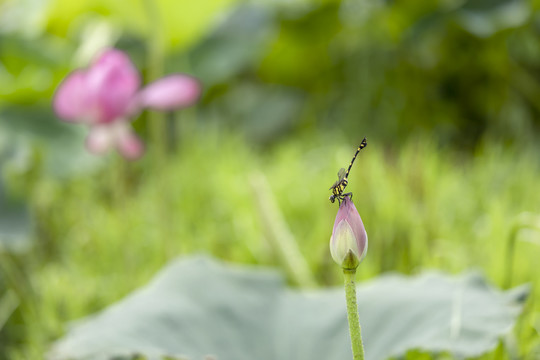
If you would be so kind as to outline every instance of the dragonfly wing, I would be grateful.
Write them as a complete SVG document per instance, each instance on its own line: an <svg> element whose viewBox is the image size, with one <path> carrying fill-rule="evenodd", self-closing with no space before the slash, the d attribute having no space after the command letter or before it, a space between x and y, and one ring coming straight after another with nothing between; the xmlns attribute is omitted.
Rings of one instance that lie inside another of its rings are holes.
<svg viewBox="0 0 540 360"><path fill-rule="evenodd" d="M338 172L338 180L339 178L338 182L342 180L345 177L346 171L344 168L341 168Z"/></svg>

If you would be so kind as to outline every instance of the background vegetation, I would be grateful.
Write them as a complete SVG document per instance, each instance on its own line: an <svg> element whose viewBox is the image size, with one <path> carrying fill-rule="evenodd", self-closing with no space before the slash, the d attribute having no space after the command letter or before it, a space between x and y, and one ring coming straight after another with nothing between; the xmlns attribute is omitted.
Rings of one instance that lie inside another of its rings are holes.
<svg viewBox="0 0 540 360"><path fill-rule="evenodd" d="M515 0L365 1L271 1L245 2L228 0L182 1L71 1L19 0L0 3L0 359L38 359L64 331L67 323L101 309L140 286L173 257L204 251L225 260L283 267L256 201L263 191L254 182L262 173L319 286L335 285L341 282L339 270L330 260L328 243L337 206L328 203L329 189L339 168L346 166L363 136L369 141L351 172L349 186L370 237L369 252L358 272L362 281L392 270L412 274L433 268L455 273L471 268L480 269L495 284L505 289L528 281L534 288L512 337L504 340L488 359L540 358L540 319L538 258L540 254L540 166L538 141L540 136L540 2ZM198 107L170 115L143 114L133 125L146 141L148 152L140 161L128 163L114 154L98 159L83 150L84 127L61 123L51 111L51 96L62 78L74 68L85 66L99 48L114 45L130 54L147 82L169 72L187 72L200 78L205 90Z"/></svg>

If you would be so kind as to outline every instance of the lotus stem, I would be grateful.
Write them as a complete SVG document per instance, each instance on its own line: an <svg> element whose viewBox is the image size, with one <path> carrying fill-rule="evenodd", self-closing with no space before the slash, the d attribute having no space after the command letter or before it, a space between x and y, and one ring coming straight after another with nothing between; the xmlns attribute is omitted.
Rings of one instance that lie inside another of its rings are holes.
<svg viewBox="0 0 540 360"><path fill-rule="evenodd" d="M343 269L344 277L344 282L347 307L347 314L352 348L353 358L355 360L364 360L364 353L363 344L361 336L361 329L359 321L357 302L355 279L356 269Z"/></svg>

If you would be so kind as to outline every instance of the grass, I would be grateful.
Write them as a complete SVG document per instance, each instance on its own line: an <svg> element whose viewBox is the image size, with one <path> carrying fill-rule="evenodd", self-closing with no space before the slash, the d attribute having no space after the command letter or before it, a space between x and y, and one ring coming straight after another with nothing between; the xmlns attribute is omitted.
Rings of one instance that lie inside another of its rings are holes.
<svg viewBox="0 0 540 360"><path fill-rule="evenodd" d="M36 245L30 253L19 256L4 255L3 270L19 287L16 291L20 304L5 326L1 359L40 359L51 342L62 335L68 323L103 308L144 284L168 261L180 255L203 252L231 261L284 267L262 224L249 179L257 171L266 177L283 215L319 286L340 285L341 270L331 262L328 244L337 206L328 201L329 187L335 180L337 170L348 164L357 144L346 141L338 135L290 139L267 151L250 146L240 137L209 130L185 140L162 168L157 168L151 161L151 153L142 161L125 165L112 158L99 173L62 181L44 177L37 179L31 189L32 207L37 219ZM537 262L540 252L540 233L530 229L518 230L522 221L535 221L535 214L540 214L540 165L533 149L518 151L487 144L473 156L438 148L426 138L418 138L400 147L389 149L371 138L351 171L349 188L369 234L369 253L359 269L357 279L362 281L392 270L412 274L433 268L457 273L471 268L480 269L495 285L504 286L508 275L509 256L514 255L511 285L531 282L535 287L515 332L516 346L507 341L485 359L504 359L516 356L531 360L540 354L540 312ZM507 252L512 233L516 235L513 255Z"/></svg>

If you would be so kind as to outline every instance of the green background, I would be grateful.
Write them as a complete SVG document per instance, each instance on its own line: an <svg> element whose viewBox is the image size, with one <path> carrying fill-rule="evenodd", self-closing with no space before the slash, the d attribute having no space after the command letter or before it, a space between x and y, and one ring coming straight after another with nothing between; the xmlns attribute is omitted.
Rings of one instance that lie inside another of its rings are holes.
<svg viewBox="0 0 540 360"><path fill-rule="evenodd" d="M369 140L349 175L349 187L369 235L369 251L357 274L361 282L391 270L412 275L431 268L456 273L472 268L482 271L493 284L505 289L528 281L534 288L516 329L487 359L535 359L540 356L538 287L540 246L540 163L538 141L540 134L540 5L539 1L381 1L137 1L0 1L0 328L0 359L39 359L53 341L64 334L67 323L97 311L146 283L158 269L179 255L206 252L224 260L286 268L272 239L285 235L297 244L318 288L341 283L341 273L329 256L328 244L337 207L327 200L338 169L346 167L364 135ZM126 162L115 154L100 158L87 154L82 145L87 128L58 121L51 108L51 99L58 84L73 69L86 66L100 47L111 45L126 51L140 70L145 84L167 73L184 72L200 78L204 92L197 106L172 114L144 113L132 123L148 147L146 155L138 162ZM274 196L286 225L266 223L259 199ZM268 189L256 181L262 176L268 183ZM291 286L300 285L289 273Z"/></svg>

